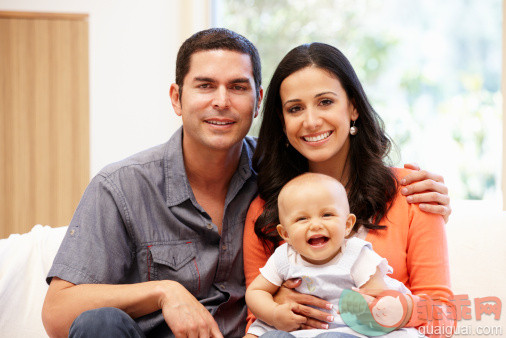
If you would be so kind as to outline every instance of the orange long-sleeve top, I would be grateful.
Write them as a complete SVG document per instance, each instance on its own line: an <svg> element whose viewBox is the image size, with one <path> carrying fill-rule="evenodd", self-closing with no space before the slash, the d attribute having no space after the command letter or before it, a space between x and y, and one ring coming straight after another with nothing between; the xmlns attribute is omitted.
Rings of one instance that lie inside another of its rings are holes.
<svg viewBox="0 0 506 338"><path fill-rule="evenodd" d="M417 327L428 336L437 337L447 335L451 336L456 323L454 319L446 314L455 313L455 308L451 301L453 296L450 286L449 264L444 220L442 216L428 213L421 211L417 204L409 204L404 196L398 192L392 203L391 207L379 224L386 225L386 229L369 230L365 239L371 243L375 252L388 260L389 265L393 267L393 273L389 276L404 283L413 292L413 310L411 318L407 326ZM263 244L254 231L254 223L263 210L264 201L258 197L251 204L247 215L243 240L245 277L247 287L254 280L259 273L259 269L264 266L271 254L264 249ZM410 172L406 169L391 168L399 180ZM249 311L248 318L248 328L255 318Z"/></svg>

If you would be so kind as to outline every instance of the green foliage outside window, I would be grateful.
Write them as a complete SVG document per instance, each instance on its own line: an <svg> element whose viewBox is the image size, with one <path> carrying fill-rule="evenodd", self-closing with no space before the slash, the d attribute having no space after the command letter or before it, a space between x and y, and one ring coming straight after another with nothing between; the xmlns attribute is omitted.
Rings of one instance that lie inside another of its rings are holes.
<svg viewBox="0 0 506 338"><path fill-rule="evenodd" d="M262 58L264 89L268 83L276 65L291 48L303 43L318 41L332 44L341 50L350 60L358 74L374 107L384 120L389 134L402 154L402 158L394 152L391 157L394 165L401 165L406 161L417 162L424 168L444 175L452 197L470 199L494 198L498 196L501 159L501 99L500 90L501 68L501 0L448 0L443 2L436 0L403 1L399 0L293 0L287 1L265 0L220 0L217 25L230 28L248 37L258 48ZM252 133L258 133L259 120L255 122Z"/></svg>

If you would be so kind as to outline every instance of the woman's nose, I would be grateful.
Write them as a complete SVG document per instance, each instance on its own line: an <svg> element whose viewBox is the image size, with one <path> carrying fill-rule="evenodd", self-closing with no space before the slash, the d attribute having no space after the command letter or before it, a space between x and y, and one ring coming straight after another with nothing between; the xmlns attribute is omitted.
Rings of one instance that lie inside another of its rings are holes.
<svg viewBox="0 0 506 338"><path fill-rule="evenodd" d="M322 121L318 113L312 109L307 109L305 113L304 120L304 127L309 130L317 130L322 125Z"/></svg>

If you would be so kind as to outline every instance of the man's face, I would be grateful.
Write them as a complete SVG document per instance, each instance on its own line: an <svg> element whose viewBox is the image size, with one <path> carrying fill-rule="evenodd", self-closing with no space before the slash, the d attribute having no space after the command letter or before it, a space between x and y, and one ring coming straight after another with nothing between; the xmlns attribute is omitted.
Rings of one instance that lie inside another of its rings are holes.
<svg viewBox="0 0 506 338"><path fill-rule="evenodd" d="M233 149L240 149L242 140L246 135L250 128L253 118L258 115L258 109L262 96L262 91L257 99L251 61L249 55L234 51L224 50L210 50L194 53L191 58L189 71L184 79L182 93L180 98L178 85L171 85L171 97L173 106L177 114L182 117L184 134L183 145L187 150L200 150L207 151L212 150L229 151Z"/></svg>

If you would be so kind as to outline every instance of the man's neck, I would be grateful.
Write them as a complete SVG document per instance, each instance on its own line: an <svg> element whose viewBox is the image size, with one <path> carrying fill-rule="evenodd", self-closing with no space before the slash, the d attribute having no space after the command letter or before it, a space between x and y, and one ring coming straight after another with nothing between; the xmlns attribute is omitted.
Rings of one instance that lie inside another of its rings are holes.
<svg viewBox="0 0 506 338"><path fill-rule="evenodd" d="M237 168L240 159L242 144L240 143L233 148L226 151L211 150L207 149L206 150L198 149L189 145L185 145L183 141L183 152L185 169L192 188L195 188L214 191L216 192L224 190L228 190L228 185Z"/></svg>
<svg viewBox="0 0 506 338"><path fill-rule="evenodd" d="M197 201L209 215L221 234L223 221L226 197L231 179L239 164L242 146L241 142L230 149L223 151L204 149L198 146L185 145L183 138L183 151L185 168L190 185Z"/></svg>

